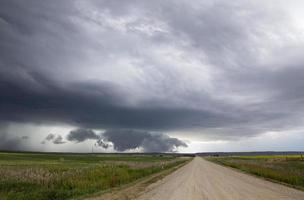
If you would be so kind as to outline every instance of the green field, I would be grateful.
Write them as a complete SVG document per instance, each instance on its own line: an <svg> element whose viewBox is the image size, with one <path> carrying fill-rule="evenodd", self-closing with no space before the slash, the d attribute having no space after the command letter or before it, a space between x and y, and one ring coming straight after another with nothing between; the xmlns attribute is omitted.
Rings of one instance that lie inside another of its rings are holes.
<svg viewBox="0 0 304 200"><path fill-rule="evenodd" d="M14 200L25 199L29 199L34 200L39 199L68 199L85 196L110 189L114 187L129 183L136 180L181 164L188 160L170 155L143 155L139 154L135 155L113 154L55 154L33 153L6 153L4 152L0 154L0 199Z"/></svg>
<svg viewBox="0 0 304 200"><path fill-rule="evenodd" d="M210 157L206 159L222 165L223 165L239 169L245 172L266 178L275 181L287 184L302 190L304 190L304 158L299 155L278 155L274 156L238 156L216 157Z"/></svg>

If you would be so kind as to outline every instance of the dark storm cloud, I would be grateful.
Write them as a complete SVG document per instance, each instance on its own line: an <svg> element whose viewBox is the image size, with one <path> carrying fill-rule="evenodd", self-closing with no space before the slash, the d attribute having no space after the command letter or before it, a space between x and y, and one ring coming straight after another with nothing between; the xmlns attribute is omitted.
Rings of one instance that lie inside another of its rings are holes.
<svg viewBox="0 0 304 200"><path fill-rule="evenodd" d="M92 130L80 128L79 129L73 130L67 135L67 140L72 141L78 142L82 142L89 139L97 139L101 136L98 135Z"/></svg>
<svg viewBox="0 0 304 200"><path fill-rule="evenodd" d="M103 133L96 134L93 130L87 129L79 128L71 131L67 136L67 141L73 141L78 143L83 142L89 139L96 141L95 146L101 147L107 149L113 145L114 150L119 151L123 151L132 150L140 148L145 152L171 152L175 151L179 147L187 147L186 143L176 138L169 137L168 135L159 133L151 133L146 131L130 130L120 129L112 130L108 130Z"/></svg>
<svg viewBox="0 0 304 200"><path fill-rule="evenodd" d="M56 144L63 144L67 142L63 141L63 139L61 135L58 135L55 139L54 137L53 143Z"/></svg>
<svg viewBox="0 0 304 200"><path fill-rule="evenodd" d="M48 134L45 139L45 140L49 141L53 140L56 136L57 135L50 133L52 134Z"/></svg>
<svg viewBox="0 0 304 200"><path fill-rule="evenodd" d="M101 148L108 149L111 145L112 144L108 144L110 143L105 139L101 137L95 142L97 143L93 144L98 147L103 147Z"/></svg>
<svg viewBox="0 0 304 200"><path fill-rule="evenodd" d="M130 107L123 104L124 94L118 94L116 87L108 83L102 83L94 85L85 83L74 85L58 86L53 82L37 74L26 74L33 83L23 83L24 80L19 79L20 83L13 83L12 80L5 80L5 77L1 77L3 80L0 85L1 92L0 97L1 108L0 119L4 120L20 122L28 121L53 123L54 122L61 122L70 123L79 126L86 126L92 128L138 128L156 130L176 129L190 127L194 124L201 126L212 127L222 123L227 123L224 114L214 112L207 110L196 110L189 108L171 107L156 107L152 108L146 107Z"/></svg>
<svg viewBox="0 0 304 200"><path fill-rule="evenodd" d="M106 130L97 142L98 145L104 148L108 148L108 142L112 143L115 150L119 151L123 151L130 150L138 148L142 148L144 152L171 152L175 151L179 147L187 147L186 143L176 138L169 137L168 135L157 133L151 133L146 131L128 130Z"/></svg>
<svg viewBox="0 0 304 200"><path fill-rule="evenodd" d="M49 134L48 134L45 139L40 143L42 144L46 144L46 142L52 142L54 144L62 144L67 143L62 139L64 138L60 135L52 134L53 133Z"/></svg>
<svg viewBox="0 0 304 200"><path fill-rule="evenodd" d="M153 134L148 131L183 131L218 139L231 139L250 136L269 131L287 129L301 125L303 121L304 85L303 69L304 61L302 57L304 46L300 31L292 25L289 14L280 3L270 4L260 1L185 1L98 1L33 1L3 0L0 9L0 121L9 122L49 124L66 124L85 128L72 131L68 136L67 140L79 142L89 139L99 139L98 135L88 129L143 130L147 131L107 131L104 138L112 142L117 151L141 147L148 151L160 150L171 151L174 146L184 146L179 140L162 135ZM54 135L49 141L60 144L64 142L62 138ZM121 143L117 135L123 138L129 135L133 142L128 140L129 144ZM108 146L101 138L100 145Z"/></svg>
<svg viewBox="0 0 304 200"><path fill-rule="evenodd" d="M25 140L29 139L29 136L22 136L21 139Z"/></svg>

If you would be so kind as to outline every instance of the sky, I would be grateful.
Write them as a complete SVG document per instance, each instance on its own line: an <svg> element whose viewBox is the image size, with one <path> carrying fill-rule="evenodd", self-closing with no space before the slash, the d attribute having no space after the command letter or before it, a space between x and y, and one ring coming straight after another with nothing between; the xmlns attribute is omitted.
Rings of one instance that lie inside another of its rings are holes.
<svg viewBox="0 0 304 200"><path fill-rule="evenodd" d="M143 0L64 0L43 1L39 0L1 0L0 5L0 150L76 152L190 152L231 151L304 151L304 2L300 0L287 1L283 0L236 0L232 1L220 0L157 0L153 1Z"/></svg>

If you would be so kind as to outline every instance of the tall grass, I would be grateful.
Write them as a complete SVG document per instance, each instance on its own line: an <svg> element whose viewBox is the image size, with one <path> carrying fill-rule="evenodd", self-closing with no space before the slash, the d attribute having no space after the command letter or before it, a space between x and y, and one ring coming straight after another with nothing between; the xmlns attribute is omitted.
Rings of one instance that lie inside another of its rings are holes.
<svg viewBox="0 0 304 200"><path fill-rule="evenodd" d="M12 154L0 154L0 199L15 200L33 200L39 199L43 200L68 199L104 190L131 182L138 179L161 171L183 163L185 160L172 157L140 156L123 156L101 157L98 155L93 156L89 155L38 155L37 158L34 154L25 156Z"/></svg>
<svg viewBox="0 0 304 200"><path fill-rule="evenodd" d="M246 172L269 179L281 182L298 188L304 190L304 162L303 158L299 155L292 155L288 156L284 155L285 156L247 156L231 157L227 157L209 158L209 160L223 165L239 169Z"/></svg>

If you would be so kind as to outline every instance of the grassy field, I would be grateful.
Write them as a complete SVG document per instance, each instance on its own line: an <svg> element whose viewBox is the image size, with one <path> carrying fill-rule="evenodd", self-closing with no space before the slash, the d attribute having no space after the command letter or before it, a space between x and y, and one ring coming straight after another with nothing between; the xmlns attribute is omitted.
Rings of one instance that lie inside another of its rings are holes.
<svg viewBox="0 0 304 200"><path fill-rule="evenodd" d="M248 173L263 177L272 180L284 183L302 190L304 190L304 157L301 157L301 155L279 155L275 156L238 156L216 157L210 157L206 159L216 163L235 168L239 169Z"/></svg>
<svg viewBox="0 0 304 200"><path fill-rule="evenodd" d="M14 200L41 199L69 199L95 193L125 184L175 166L184 163L187 159L166 155L132 155L112 154L108 155L104 154L57 154L23 153L0 153L0 199Z"/></svg>

